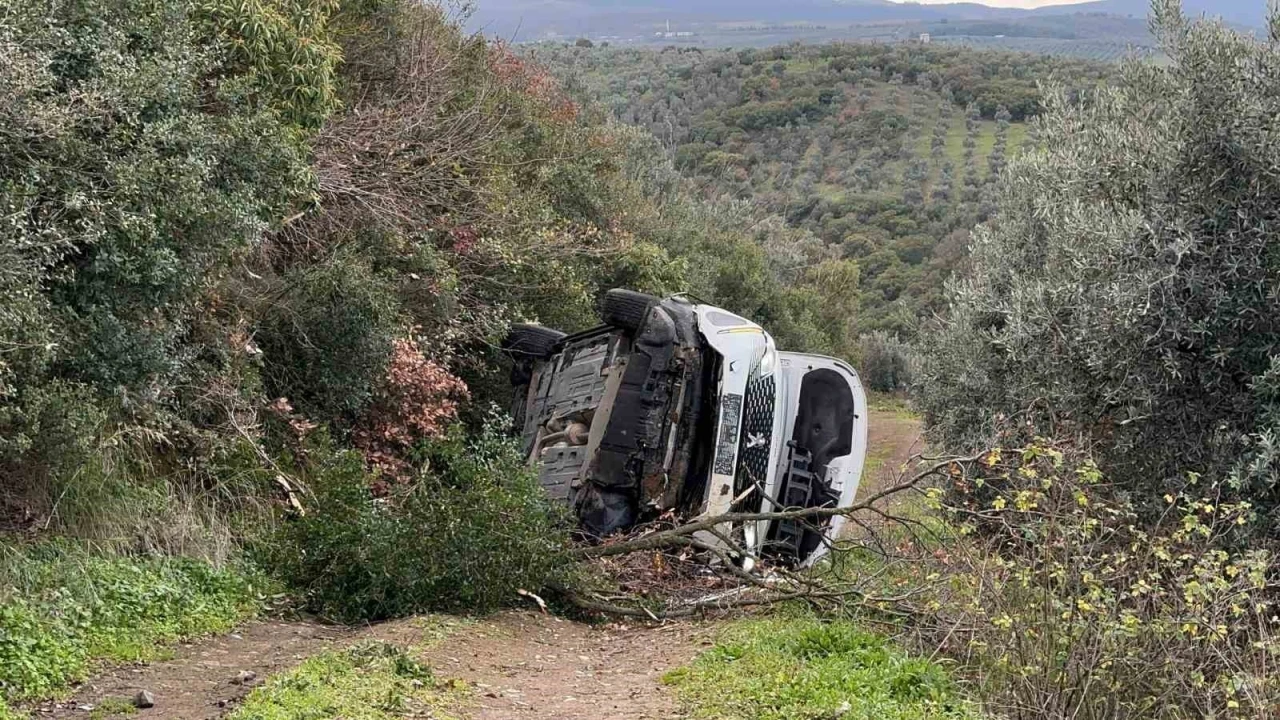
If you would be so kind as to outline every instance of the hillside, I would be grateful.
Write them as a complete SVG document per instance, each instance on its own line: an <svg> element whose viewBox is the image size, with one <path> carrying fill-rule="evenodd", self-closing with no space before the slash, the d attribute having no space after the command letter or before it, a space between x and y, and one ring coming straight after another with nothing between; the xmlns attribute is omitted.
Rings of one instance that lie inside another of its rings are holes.
<svg viewBox="0 0 1280 720"><path fill-rule="evenodd" d="M842 44L777 47L760 51L593 49L544 44L529 50L531 57L548 64L569 89L604 107L616 119L654 133L675 155L677 168L694 180L706 197L743 200L817 238L826 251L858 262L862 274L858 331L883 330L909 335L918 317L941 309L943 281L963 259L969 229L990 216L998 170L1030 139L1028 122L1040 109L1038 82L1051 80L1076 89L1094 86L1109 74L1107 67L1085 62L920 45Z"/></svg>

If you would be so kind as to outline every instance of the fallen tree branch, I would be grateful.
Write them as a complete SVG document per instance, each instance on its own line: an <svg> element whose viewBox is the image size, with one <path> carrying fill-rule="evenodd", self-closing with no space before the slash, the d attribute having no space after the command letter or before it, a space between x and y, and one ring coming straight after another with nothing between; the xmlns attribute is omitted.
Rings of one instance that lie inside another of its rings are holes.
<svg viewBox="0 0 1280 720"><path fill-rule="evenodd" d="M669 519L641 528L630 538L574 550L575 557L587 560L602 560L644 553L665 554L669 561L689 563L689 550L702 555L700 577L714 576L725 589L693 598L686 596L690 586L671 585L671 593L612 594L605 596L562 587L557 589L570 603L585 611L658 621L791 601L800 601L836 609L856 607L884 617L886 622L920 613L910 600L924 591L922 586L894 596L881 596L877 592L887 589L886 576L904 560L898 553L922 547L916 541L923 535L937 537L925 523L895 515L882 505L889 498L905 492L924 492L918 487L925 479L955 475L983 456L942 459L917 470L908 480L902 470L897 481L856 504L844 507L785 508L766 512L730 512L672 526ZM821 538L836 559L829 567L793 569L773 564L766 575L744 569L740 564L743 558L759 559L755 549L725 528L753 522L784 520L799 522L822 534L825 522L835 517L845 517L862 530L857 538ZM879 553L886 562L869 570L839 562L839 551L861 548ZM894 528L906 533L907 540L886 545L878 534ZM666 595L666 600L655 604L655 597ZM920 560L918 556L905 559L906 563Z"/></svg>
<svg viewBox="0 0 1280 720"><path fill-rule="evenodd" d="M822 520L840 516L848 517L861 512L884 513L874 506L889 497L916 489L919 483L950 467L978 460L981 455L940 461L917 473L909 479L879 491L858 504L842 507L821 507L799 508L767 512L732 512L703 518L631 540L575 549L572 554L581 558L592 559L666 548L688 544L683 540L691 535L702 532L717 533L720 526L759 521L798 520Z"/></svg>

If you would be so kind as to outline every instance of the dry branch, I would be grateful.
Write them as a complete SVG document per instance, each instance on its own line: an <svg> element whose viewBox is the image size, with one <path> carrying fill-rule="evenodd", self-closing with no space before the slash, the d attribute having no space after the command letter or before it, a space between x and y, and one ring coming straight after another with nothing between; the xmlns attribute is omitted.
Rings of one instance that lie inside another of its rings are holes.
<svg viewBox="0 0 1280 720"><path fill-rule="evenodd" d="M877 504L902 493L915 490L925 480L948 468L977 460L977 456L939 461L920 471L907 480L898 482L872 495L860 503L843 507L821 507L795 508L769 512L732 512L698 519L670 529L649 534L634 540L580 548L574 552L578 557L596 558L685 545L688 537L700 532L710 532L722 526L757 521L805 520L813 521L830 519L838 516L851 517L864 512L889 517Z"/></svg>
<svg viewBox="0 0 1280 720"><path fill-rule="evenodd" d="M660 556L679 552L666 562L692 562L689 553L701 553L701 570L721 583L721 591L678 602L667 601L664 607L655 607L654 598L624 593L607 597L561 588L561 593L572 604L584 610L628 617L664 620L791 601L833 606L854 605L888 616L900 617L916 612L908 604L912 597L924 591L923 586L892 596L876 594L875 587L893 563L888 545L879 538L876 523L858 516L866 515L880 521L880 528L891 526L907 532L913 538L929 530L916 520L895 515L887 506L887 500L908 492L920 492L923 482L959 472L982 456L937 459L909 477L901 473L896 481L856 504L843 507L786 508L769 512L733 512L701 518L665 529L643 528L639 537L579 548L573 552L580 559L598 561L644 553ZM835 566L817 572L763 564L764 572L748 572L736 560L756 555L723 528L759 521L799 521L820 532L822 524L835 517L846 517L861 530L859 539L823 540L833 552L859 547L884 556L886 561L879 571L843 578Z"/></svg>

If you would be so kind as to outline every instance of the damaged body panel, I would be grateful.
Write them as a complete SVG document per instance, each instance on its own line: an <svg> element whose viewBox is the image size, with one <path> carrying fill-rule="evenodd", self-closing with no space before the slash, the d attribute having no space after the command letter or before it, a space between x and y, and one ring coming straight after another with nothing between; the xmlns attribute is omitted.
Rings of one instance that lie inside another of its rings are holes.
<svg viewBox="0 0 1280 720"><path fill-rule="evenodd" d="M608 324L569 337L537 326L520 326L504 345L516 363L511 376L517 392L512 412L532 464L550 496L572 506L585 532L604 537L671 510L688 518L743 511L850 504L856 492L866 448L866 403L856 372L839 360L777 351L773 339L758 325L726 311L679 296L663 300L616 289L607 295L603 313ZM820 526L759 522L722 530L741 537L749 549L798 563L811 563L825 552L824 538L839 533L842 517Z"/></svg>

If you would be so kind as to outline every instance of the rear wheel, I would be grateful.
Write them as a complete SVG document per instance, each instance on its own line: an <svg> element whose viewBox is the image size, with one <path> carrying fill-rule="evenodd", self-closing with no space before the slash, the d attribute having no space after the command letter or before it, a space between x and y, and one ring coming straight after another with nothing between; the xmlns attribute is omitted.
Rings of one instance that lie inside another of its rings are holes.
<svg viewBox="0 0 1280 720"><path fill-rule="evenodd" d="M526 358L540 359L548 357L556 344L567 335L563 332L535 324L515 324L501 345L502 349L517 359Z"/></svg>
<svg viewBox="0 0 1280 720"><path fill-rule="evenodd" d="M602 318L606 324L631 332L637 331L643 323L650 307L659 302L659 298L643 293L622 289L612 289L607 292L602 303Z"/></svg>

